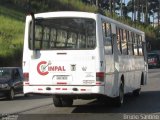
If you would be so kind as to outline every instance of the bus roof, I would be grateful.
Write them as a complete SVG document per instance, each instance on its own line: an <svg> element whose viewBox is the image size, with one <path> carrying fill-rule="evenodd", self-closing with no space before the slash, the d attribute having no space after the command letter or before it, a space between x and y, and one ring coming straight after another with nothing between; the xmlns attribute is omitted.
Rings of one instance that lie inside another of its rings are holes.
<svg viewBox="0 0 160 120"><path fill-rule="evenodd" d="M90 18L94 18L98 15L94 13L85 12L75 11L57 11L55 12L49 12L39 13L35 14L35 17L47 18L56 17L81 17Z"/></svg>
<svg viewBox="0 0 160 120"><path fill-rule="evenodd" d="M120 27L129 29L129 30L142 34L144 34L144 32L135 28L128 25L120 22L111 18L110 18L106 16L101 15L100 14L101 18L103 18L112 23L114 23Z"/></svg>

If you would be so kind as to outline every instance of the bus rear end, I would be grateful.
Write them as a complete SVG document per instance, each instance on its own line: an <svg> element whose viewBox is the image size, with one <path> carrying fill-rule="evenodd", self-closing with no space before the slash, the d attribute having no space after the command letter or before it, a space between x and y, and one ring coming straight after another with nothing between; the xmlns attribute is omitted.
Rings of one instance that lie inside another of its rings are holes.
<svg viewBox="0 0 160 120"><path fill-rule="evenodd" d="M24 79L25 77L24 86L24 94L32 93L49 94L53 94L54 106L69 106L73 104L73 99L80 98L86 98L84 99L95 97L98 95L104 94L104 79L105 75L102 69L100 57L100 49L98 39L96 32L98 28L96 26L97 22L97 16L94 14L78 12L72 14L77 14L73 18L71 12L65 12L65 17L63 12L56 13L40 14L33 16L28 16L26 22L25 40L24 44L23 65Z"/></svg>

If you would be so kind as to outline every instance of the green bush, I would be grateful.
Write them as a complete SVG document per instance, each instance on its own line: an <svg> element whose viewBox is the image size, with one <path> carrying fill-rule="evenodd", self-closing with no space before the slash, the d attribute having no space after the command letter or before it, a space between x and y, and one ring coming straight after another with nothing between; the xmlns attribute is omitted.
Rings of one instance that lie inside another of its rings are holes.
<svg viewBox="0 0 160 120"><path fill-rule="evenodd" d="M24 32L24 17L23 13L19 12L18 12L15 10L10 8L10 9L6 7L0 5L0 23L3 23L1 24L0 25L0 66L21 66L22 56L22 48Z"/></svg>

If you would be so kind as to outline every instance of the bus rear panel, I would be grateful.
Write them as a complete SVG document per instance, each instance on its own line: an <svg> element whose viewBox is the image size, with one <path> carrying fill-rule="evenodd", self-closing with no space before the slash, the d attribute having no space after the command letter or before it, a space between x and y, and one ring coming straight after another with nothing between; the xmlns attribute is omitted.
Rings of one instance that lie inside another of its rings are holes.
<svg viewBox="0 0 160 120"><path fill-rule="evenodd" d="M96 31L97 31L96 24L96 15L93 15L89 18L84 16L72 17L55 17L47 18L39 17L42 15L36 16L35 23L35 33L34 50L31 49L32 43L32 31L31 26L33 23L30 16L27 17L26 24L26 31L25 41L23 61L23 68L25 80L24 85L24 93L26 94L30 93L51 94L63 94L70 95L77 94L77 96L83 94L104 94L104 76L105 78L104 72L100 66L100 59L99 61L100 56L97 56L99 49L98 45L99 41L97 40Z"/></svg>

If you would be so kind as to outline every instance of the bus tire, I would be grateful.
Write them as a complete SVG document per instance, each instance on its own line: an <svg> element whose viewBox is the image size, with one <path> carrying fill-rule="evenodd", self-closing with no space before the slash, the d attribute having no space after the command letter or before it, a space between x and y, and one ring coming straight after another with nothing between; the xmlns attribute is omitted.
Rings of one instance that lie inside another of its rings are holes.
<svg viewBox="0 0 160 120"><path fill-rule="evenodd" d="M133 95L136 97L140 95L141 91L141 88L137 89L133 91Z"/></svg>
<svg viewBox="0 0 160 120"><path fill-rule="evenodd" d="M62 98L62 105L65 107L71 107L73 103L73 99L71 98Z"/></svg>
<svg viewBox="0 0 160 120"><path fill-rule="evenodd" d="M119 96L115 98L115 106L117 107L121 107L123 105L124 101L124 85L122 81L121 81L119 89Z"/></svg>
<svg viewBox="0 0 160 120"><path fill-rule="evenodd" d="M60 97L55 95L53 95L53 103L55 107L62 107L62 101Z"/></svg>
<svg viewBox="0 0 160 120"><path fill-rule="evenodd" d="M32 95L30 94L24 94L24 97L30 97Z"/></svg>
<svg viewBox="0 0 160 120"><path fill-rule="evenodd" d="M136 89L133 91L133 95L136 97L140 95L141 91L141 85L145 84L144 83L144 76L142 72L141 79L141 80L139 84L140 84L140 88Z"/></svg>
<svg viewBox="0 0 160 120"><path fill-rule="evenodd" d="M11 88L8 94L8 98L9 100L13 100L15 95L14 89L12 88Z"/></svg>

